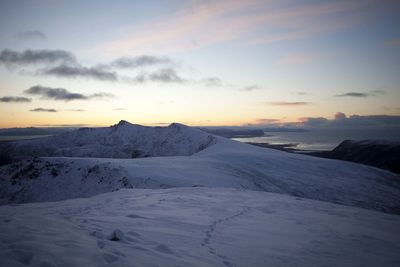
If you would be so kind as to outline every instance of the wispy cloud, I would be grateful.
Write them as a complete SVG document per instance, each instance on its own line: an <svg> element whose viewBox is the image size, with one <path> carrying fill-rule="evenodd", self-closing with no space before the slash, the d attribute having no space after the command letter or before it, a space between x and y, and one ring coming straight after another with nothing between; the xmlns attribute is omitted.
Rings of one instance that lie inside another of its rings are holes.
<svg viewBox="0 0 400 267"><path fill-rule="evenodd" d="M81 109L65 109L65 111L78 112L84 112L87 110Z"/></svg>
<svg viewBox="0 0 400 267"><path fill-rule="evenodd" d="M387 93L386 91L382 90L373 90L369 92L369 95L377 96L380 95L386 95Z"/></svg>
<svg viewBox="0 0 400 267"><path fill-rule="evenodd" d="M108 63L100 63L90 67L81 65L72 53L61 50L27 50L19 52L6 49L0 52L0 63L8 67L12 70L17 67L22 70L26 67L37 68L33 72L37 75L53 76L61 78L85 78L100 81L144 83L148 82L167 83L186 83L201 84L207 86L222 86L222 81L217 77L209 77L198 79L191 79L182 77L177 71L178 63L168 57L143 55L134 57L121 57ZM127 71L134 71L130 74L122 74L118 72L121 68ZM147 70L147 66L158 67ZM32 72L26 72L31 74Z"/></svg>
<svg viewBox="0 0 400 267"><path fill-rule="evenodd" d="M184 6L172 14L157 21L146 22L141 25L135 26L132 34L102 45L99 48L117 53L121 51L149 51L164 52L179 51L197 48L234 40L244 43L251 44L268 43L302 38L351 27L358 23L362 15L359 11L370 6L370 1L347 1L317 2L306 4L299 4L294 1L263 1L259 0L245 1L238 0L226 1L221 0L217 1L203 1L185 2Z"/></svg>
<svg viewBox="0 0 400 267"><path fill-rule="evenodd" d="M38 41L42 41L47 39L47 36L42 32L37 30L33 30L31 31L25 31L19 32L16 34L16 38L19 40L24 41L31 41L29 40Z"/></svg>
<svg viewBox="0 0 400 267"><path fill-rule="evenodd" d="M78 93L74 93L67 90L68 89L60 88L54 88L38 85L30 87L30 88L25 90L24 93L32 95L37 95L44 99L48 99L65 101L82 100L88 100L96 98L113 97L113 95L108 93L97 93L90 95L86 95Z"/></svg>
<svg viewBox="0 0 400 267"><path fill-rule="evenodd" d="M369 96L369 94L368 93L356 92L346 92L348 93L338 94L334 96L337 97L350 97L361 98L365 98Z"/></svg>
<svg viewBox="0 0 400 267"><path fill-rule="evenodd" d="M341 94L338 94L334 96L336 97L347 97L362 98L373 97L385 95L388 93L384 90L371 90L373 91L365 92L349 92Z"/></svg>
<svg viewBox="0 0 400 267"><path fill-rule="evenodd" d="M58 111L55 109L39 108L37 108L29 110L32 112L47 112L54 113Z"/></svg>
<svg viewBox="0 0 400 267"><path fill-rule="evenodd" d="M14 50L5 49L0 52L0 64L11 67L15 66L19 66L41 64L66 63L75 62L76 60L72 53L62 50L26 50L22 52L12 51Z"/></svg>
<svg viewBox="0 0 400 267"><path fill-rule="evenodd" d="M121 57L103 66L107 67L126 68L132 69L139 68L148 67L146 66L162 65L173 64L174 62L173 60L169 58L164 56L162 57L158 56L142 55L141 56L131 57Z"/></svg>
<svg viewBox="0 0 400 267"><path fill-rule="evenodd" d="M150 72L143 72L135 76L131 81L139 83L145 83L150 81L153 82L174 83L181 83L185 82L185 79L181 77L176 73L174 69L170 68L165 68Z"/></svg>
<svg viewBox="0 0 400 267"><path fill-rule="evenodd" d="M292 94L299 95L299 96L310 95L310 93L301 91L297 92L293 92Z"/></svg>
<svg viewBox="0 0 400 267"><path fill-rule="evenodd" d="M242 91L250 92L252 91L261 90L262 88L261 86L254 84L252 85L246 86L241 88Z"/></svg>
<svg viewBox="0 0 400 267"><path fill-rule="evenodd" d="M40 70L38 73L41 74L54 76L66 78L90 78L103 81L117 81L117 74L114 72L107 71L97 67L86 67L79 65L75 65L71 66L65 64L53 67Z"/></svg>
<svg viewBox="0 0 400 267"><path fill-rule="evenodd" d="M23 97L9 96L3 96L5 97L0 97L0 102L5 103L25 103L30 102L33 100L30 98Z"/></svg>
<svg viewBox="0 0 400 267"><path fill-rule="evenodd" d="M111 110L115 111L124 111L128 109L125 108L115 108Z"/></svg>
<svg viewBox="0 0 400 267"><path fill-rule="evenodd" d="M267 102L268 105L279 106L304 106L312 104L309 102L293 102L281 101L278 101L274 102Z"/></svg>

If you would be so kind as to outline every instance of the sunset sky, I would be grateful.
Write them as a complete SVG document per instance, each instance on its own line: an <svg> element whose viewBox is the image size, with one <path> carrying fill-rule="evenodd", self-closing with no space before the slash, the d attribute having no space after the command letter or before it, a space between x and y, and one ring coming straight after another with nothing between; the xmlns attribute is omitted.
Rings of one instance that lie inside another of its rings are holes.
<svg viewBox="0 0 400 267"><path fill-rule="evenodd" d="M41 0L12 1L2 0L0 6L0 127L50 126L61 125L111 125L122 119L138 124L157 125L173 122L179 122L190 125L238 125L295 122L318 117L333 119L336 113L349 115L400 115L400 5L398 1L220 1L75 1Z"/></svg>

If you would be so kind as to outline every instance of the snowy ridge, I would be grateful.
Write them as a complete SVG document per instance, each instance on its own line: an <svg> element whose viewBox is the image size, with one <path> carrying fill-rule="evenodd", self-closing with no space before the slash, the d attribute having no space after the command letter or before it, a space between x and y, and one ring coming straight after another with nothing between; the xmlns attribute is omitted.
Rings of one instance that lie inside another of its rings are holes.
<svg viewBox="0 0 400 267"><path fill-rule="evenodd" d="M52 157L27 160L0 167L0 202L5 203L18 203L44 201L55 201L72 198L87 197L124 188L148 188L153 189L177 187L225 187L272 192L337 203L394 213L400 213L400 181L398 176L390 172L354 163L319 158L288 153L271 149L261 148L218 137L211 136L214 144L190 156L154 157L131 159L79 158ZM196 135L206 141L209 135L186 126L174 125L166 128L179 127L180 131L188 131L192 137ZM193 140L197 144L202 142Z"/></svg>
<svg viewBox="0 0 400 267"><path fill-rule="evenodd" d="M122 120L117 124L110 127L92 128L82 128L54 136L32 140L17 141L10 143L10 156L15 160L26 158L27 156L52 157L58 156L69 157L123 158L131 158L161 156L191 155L214 143L215 138L211 135L196 129L177 123L173 123L167 127L148 127L130 123Z"/></svg>

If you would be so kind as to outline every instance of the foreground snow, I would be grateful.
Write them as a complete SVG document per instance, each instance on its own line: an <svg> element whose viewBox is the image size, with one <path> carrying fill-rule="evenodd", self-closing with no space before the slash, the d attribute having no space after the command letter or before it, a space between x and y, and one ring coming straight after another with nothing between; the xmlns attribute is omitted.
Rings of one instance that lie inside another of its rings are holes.
<svg viewBox="0 0 400 267"><path fill-rule="evenodd" d="M76 199L58 202L0 206L0 255L2 266L209 266L399 266L400 262L400 216L279 194L234 189L212 188L176 188L154 190L134 189L108 193L85 199Z"/></svg>

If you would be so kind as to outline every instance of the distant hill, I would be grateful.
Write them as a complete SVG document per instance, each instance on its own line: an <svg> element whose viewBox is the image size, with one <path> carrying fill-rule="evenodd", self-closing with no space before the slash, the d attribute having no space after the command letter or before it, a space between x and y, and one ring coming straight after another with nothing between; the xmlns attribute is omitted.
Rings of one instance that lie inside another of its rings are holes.
<svg viewBox="0 0 400 267"><path fill-rule="evenodd" d="M0 144L0 148L3 152L6 151L8 157L13 161L24 159L30 157L54 157L58 156L65 157L83 157L106 158L134 158L160 156L177 156L190 155L199 151L205 148L213 143L215 138L211 135L197 129L193 128L177 123L173 123L167 127L149 127L133 124L122 120L119 123L109 127L87 128L82 128L66 132L61 134L43 138L31 140L22 140Z"/></svg>
<svg viewBox="0 0 400 267"><path fill-rule="evenodd" d="M391 171L396 173L400 173L400 142L383 140L363 140L361 141L345 140L334 149L332 151L324 152L315 152L310 154L326 158L337 159L355 162L373 166Z"/></svg>

